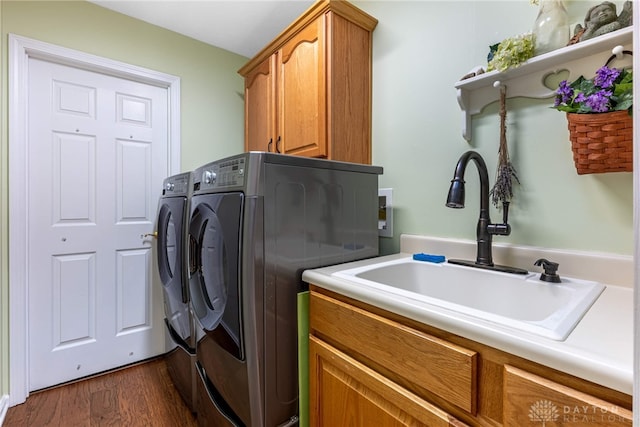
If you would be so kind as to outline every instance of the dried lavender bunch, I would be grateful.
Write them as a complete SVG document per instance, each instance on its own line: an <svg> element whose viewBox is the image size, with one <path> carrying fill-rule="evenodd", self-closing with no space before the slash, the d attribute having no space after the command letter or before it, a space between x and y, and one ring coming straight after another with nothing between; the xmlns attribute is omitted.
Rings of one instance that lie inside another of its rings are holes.
<svg viewBox="0 0 640 427"><path fill-rule="evenodd" d="M491 200L495 207L499 207L504 203L510 201L513 196L513 178L519 184L520 182L515 169L509 160L505 163L500 163L497 168L496 179L494 186L490 191Z"/></svg>
<svg viewBox="0 0 640 427"><path fill-rule="evenodd" d="M518 184L520 183L517 173L509 158L508 147L506 139L506 89L503 85L500 89L500 136L499 159L496 175L495 183L489 194L494 205L499 208L503 204L510 201L513 196L513 183L512 179L515 179Z"/></svg>

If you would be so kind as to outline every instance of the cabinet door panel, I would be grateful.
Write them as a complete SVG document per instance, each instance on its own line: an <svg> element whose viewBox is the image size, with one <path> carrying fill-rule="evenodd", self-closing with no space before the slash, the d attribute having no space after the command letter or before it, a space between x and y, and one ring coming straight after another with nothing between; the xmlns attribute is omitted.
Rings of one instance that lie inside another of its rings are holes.
<svg viewBox="0 0 640 427"><path fill-rule="evenodd" d="M275 152L276 137L275 132L275 111L276 107L275 88L275 57L268 58L253 70L245 79L245 151L266 151Z"/></svg>
<svg viewBox="0 0 640 427"><path fill-rule="evenodd" d="M281 149L283 153L315 157L327 157L326 120L326 94L324 40L324 28L322 24L323 15L297 34L278 51L279 82L278 110L280 114L278 118L278 133L281 140Z"/></svg>
<svg viewBox="0 0 640 427"><path fill-rule="evenodd" d="M603 427L612 426L632 426L632 412L623 408L547 379L505 364L504 383L504 427L518 427L540 422L547 426L563 426L582 427L599 426Z"/></svg>
<svg viewBox="0 0 640 427"><path fill-rule="evenodd" d="M310 426L336 426L347 425L357 427L377 426L375 427L416 426L444 427L465 425L438 408L434 406L315 337L311 336L309 345L310 365Z"/></svg>
<svg viewBox="0 0 640 427"><path fill-rule="evenodd" d="M335 13L327 13L326 35L328 64L327 69L328 95L327 120L329 132L327 136L329 158L342 159L363 163L371 163L371 33Z"/></svg>
<svg viewBox="0 0 640 427"><path fill-rule="evenodd" d="M472 414L476 414L477 394L476 385L477 353L374 314L312 291L310 301L310 321L312 332L324 337L330 337L343 346L352 354L359 354L363 358L387 368L390 372L423 388Z"/></svg>

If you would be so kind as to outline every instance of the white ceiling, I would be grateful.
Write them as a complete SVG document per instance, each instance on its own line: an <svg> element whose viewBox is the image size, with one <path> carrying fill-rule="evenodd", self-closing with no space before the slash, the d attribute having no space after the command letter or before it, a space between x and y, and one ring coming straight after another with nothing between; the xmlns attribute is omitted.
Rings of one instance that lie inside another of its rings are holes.
<svg viewBox="0 0 640 427"><path fill-rule="evenodd" d="M98 5L187 36L247 57L252 57L273 39L314 2L312 0L167 0L88 0Z"/></svg>

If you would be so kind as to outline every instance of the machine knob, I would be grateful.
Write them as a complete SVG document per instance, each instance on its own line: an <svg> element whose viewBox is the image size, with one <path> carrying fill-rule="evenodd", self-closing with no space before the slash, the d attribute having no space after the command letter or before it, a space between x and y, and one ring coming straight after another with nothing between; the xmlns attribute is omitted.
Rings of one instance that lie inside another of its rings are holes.
<svg viewBox="0 0 640 427"><path fill-rule="evenodd" d="M204 179L205 184L211 184L216 181L217 176L215 172L211 171L205 171L204 174L203 181Z"/></svg>
<svg viewBox="0 0 640 427"><path fill-rule="evenodd" d="M176 185L172 182L168 182L165 187L167 191L171 191L174 190L175 186Z"/></svg>

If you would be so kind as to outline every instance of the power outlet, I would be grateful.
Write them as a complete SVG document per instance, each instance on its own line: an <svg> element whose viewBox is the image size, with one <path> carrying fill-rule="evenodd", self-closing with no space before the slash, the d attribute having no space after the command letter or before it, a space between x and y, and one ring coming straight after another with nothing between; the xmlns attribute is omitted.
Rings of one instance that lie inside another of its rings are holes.
<svg viewBox="0 0 640 427"><path fill-rule="evenodd" d="M393 237L393 205L392 194L393 190L389 187L384 189L379 189L378 216L378 228L380 237Z"/></svg>

